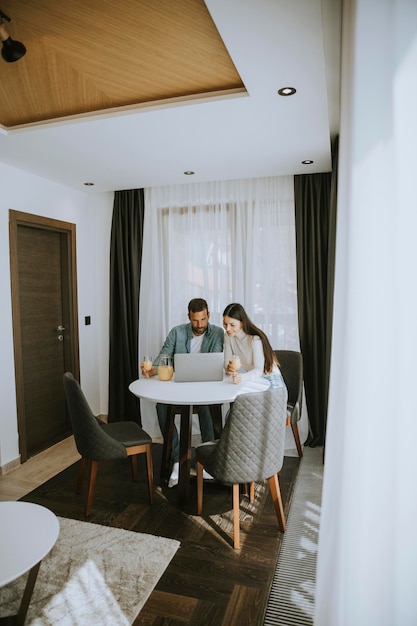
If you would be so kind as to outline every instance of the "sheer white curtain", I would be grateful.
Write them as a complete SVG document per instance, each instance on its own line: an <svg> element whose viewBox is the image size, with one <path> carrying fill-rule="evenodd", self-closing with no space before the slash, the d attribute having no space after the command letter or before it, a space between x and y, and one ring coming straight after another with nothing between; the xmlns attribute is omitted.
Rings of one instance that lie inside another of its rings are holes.
<svg viewBox="0 0 417 626"><path fill-rule="evenodd" d="M417 425L414 397L416 380L417 312L416 281L417 253L416 239L417 225L415 166L415 148L417 141L417 4L414 0L345 0L343 20L342 112L340 139L337 243L332 360L316 591L315 626L414 626L417 622L417 596L415 586L417 555L416 525Z"/></svg>
<svg viewBox="0 0 417 626"><path fill-rule="evenodd" d="M228 303L236 301L243 304L252 320L266 332L274 349L299 349L297 303L293 176L216 182L145 189L144 243L140 298L139 354L151 353L156 356L171 326L187 322L187 307L190 298L203 297L208 301L212 323L222 326L222 312ZM146 420L149 428L150 414Z"/></svg>

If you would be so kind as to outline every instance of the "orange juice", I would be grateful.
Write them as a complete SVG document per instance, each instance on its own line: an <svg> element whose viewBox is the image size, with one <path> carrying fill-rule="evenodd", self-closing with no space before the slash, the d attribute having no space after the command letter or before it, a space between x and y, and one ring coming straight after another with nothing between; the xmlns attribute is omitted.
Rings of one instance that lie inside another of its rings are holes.
<svg viewBox="0 0 417 626"><path fill-rule="evenodd" d="M241 365L240 357L239 356L233 355L231 361L231 367L235 370L233 371L237 371L240 369Z"/></svg>
<svg viewBox="0 0 417 626"><path fill-rule="evenodd" d="M152 369L153 365L152 361L150 360L144 360L143 363L143 369L146 371L150 371Z"/></svg>
<svg viewBox="0 0 417 626"><path fill-rule="evenodd" d="M161 381L166 381L171 380L171 379L173 375L173 366L163 365L159 365L158 368L158 376Z"/></svg>

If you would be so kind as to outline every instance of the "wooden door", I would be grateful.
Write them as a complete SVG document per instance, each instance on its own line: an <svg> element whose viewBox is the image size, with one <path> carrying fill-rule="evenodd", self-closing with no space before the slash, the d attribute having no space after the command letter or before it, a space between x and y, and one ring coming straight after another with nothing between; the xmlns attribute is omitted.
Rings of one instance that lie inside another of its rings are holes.
<svg viewBox="0 0 417 626"><path fill-rule="evenodd" d="M19 445L22 461L68 436L71 430L67 416L62 379L64 371L72 371L77 378L79 374L78 345L78 330L76 306L75 241L75 225L21 213L10 211L10 239L15 360L19 438Z"/></svg>

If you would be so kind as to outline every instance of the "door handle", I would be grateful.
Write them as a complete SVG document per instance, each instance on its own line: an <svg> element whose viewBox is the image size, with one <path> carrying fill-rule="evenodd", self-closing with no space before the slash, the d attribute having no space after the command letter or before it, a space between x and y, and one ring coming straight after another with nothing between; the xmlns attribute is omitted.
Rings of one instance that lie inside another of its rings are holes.
<svg viewBox="0 0 417 626"><path fill-rule="evenodd" d="M57 329L57 331L61 332L65 331L65 327L63 325L59 325Z"/></svg>

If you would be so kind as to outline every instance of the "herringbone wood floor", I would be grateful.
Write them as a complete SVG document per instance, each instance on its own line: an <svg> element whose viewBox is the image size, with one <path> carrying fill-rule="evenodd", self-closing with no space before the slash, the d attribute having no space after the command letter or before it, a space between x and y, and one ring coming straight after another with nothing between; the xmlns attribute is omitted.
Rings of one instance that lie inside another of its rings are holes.
<svg viewBox="0 0 417 626"><path fill-rule="evenodd" d="M153 445L156 489L154 505L149 506L144 463L139 463L141 473L139 483L132 483L128 462L105 463L100 466L92 512L87 521L136 531L174 538L181 542L180 548L134 623L136 625L245 626L262 625L279 549L282 541L267 484L261 483L257 485L255 502L252 506L243 495L241 501L241 550L235 551L232 546L231 488L217 483L205 483L203 517L196 516L196 496L195 479L192 479L190 503L185 507L179 509L176 499L176 490L159 485L159 470L162 445ZM45 505L60 516L84 520L84 493L75 495L74 488L79 465L77 461L26 495L19 494L19 498ZM291 496L299 464L299 458L286 457L280 479L281 489L286 513L289 509ZM14 499L4 495L8 476L0 477L0 499ZM17 472L23 471L24 467L12 473L15 488L18 482ZM23 484L29 484L26 476Z"/></svg>

